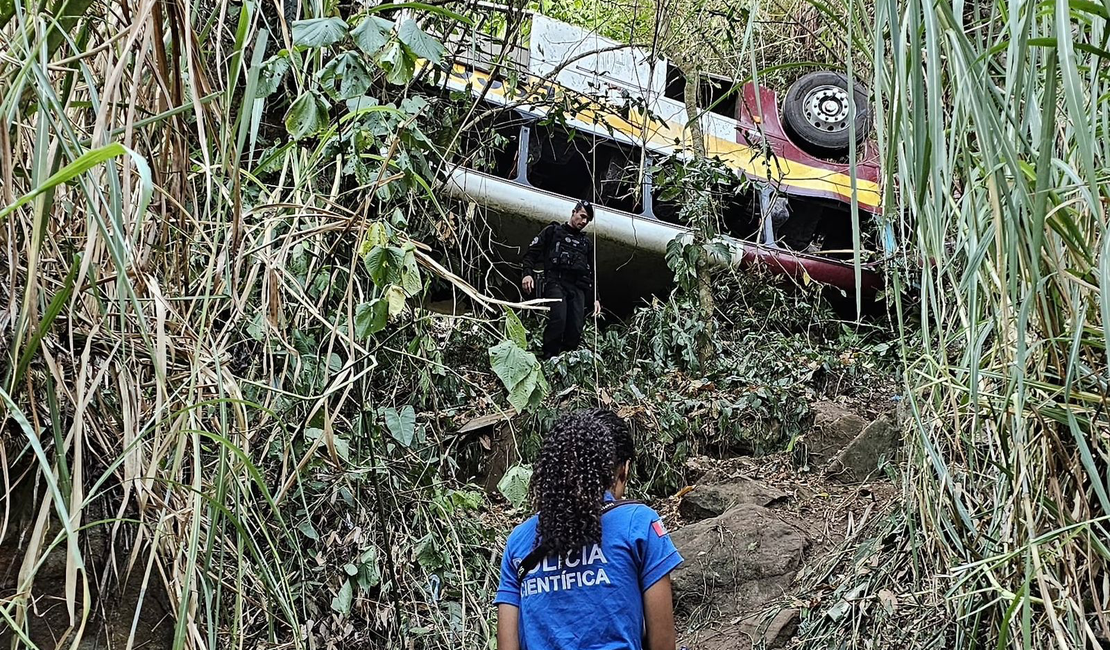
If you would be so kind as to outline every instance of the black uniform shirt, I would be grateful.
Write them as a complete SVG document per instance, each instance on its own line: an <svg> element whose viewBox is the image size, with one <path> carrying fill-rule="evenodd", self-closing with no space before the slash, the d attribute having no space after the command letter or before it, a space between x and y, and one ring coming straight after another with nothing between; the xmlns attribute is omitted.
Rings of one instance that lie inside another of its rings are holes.
<svg viewBox="0 0 1110 650"><path fill-rule="evenodd" d="M569 224L552 223L541 231L532 241L522 261L523 276L533 276L536 263L542 260L544 270L548 278L571 282L588 293L593 292L595 271L593 243L585 233L574 229Z"/></svg>

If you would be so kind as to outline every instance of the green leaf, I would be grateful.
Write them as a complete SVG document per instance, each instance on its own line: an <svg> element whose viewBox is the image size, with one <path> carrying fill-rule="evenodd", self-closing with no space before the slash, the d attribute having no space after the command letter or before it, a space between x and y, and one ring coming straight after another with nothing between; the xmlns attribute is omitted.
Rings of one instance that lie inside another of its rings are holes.
<svg viewBox="0 0 1110 650"><path fill-rule="evenodd" d="M361 303L356 307L355 318L355 335L360 338L366 338L384 329L388 322L388 303L381 299L376 299L368 303Z"/></svg>
<svg viewBox="0 0 1110 650"><path fill-rule="evenodd" d="M414 19L409 18L403 21L398 28L398 37L416 57L428 60L431 64L437 64L442 61L445 50L440 41L424 32Z"/></svg>
<svg viewBox="0 0 1110 650"><path fill-rule="evenodd" d="M372 280L377 286L381 286L385 283L388 270L388 261L387 246L375 245L364 258L364 264Z"/></svg>
<svg viewBox="0 0 1110 650"><path fill-rule="evenodd" d="M151 180L149 167L143 157L119 143L113 143L100 148L86 152L52 175L37 187L19 198L12 204L0 209L0 223L13 212L35 198L109 160L125 154L129 155L142 177L144 197L149 195L153 188Z"/></svg>
<svg viewBox="0 0 1110 650"><path fill-rule="evenodd" d="M343 39L348 34L348 24L341 19L333 17L331 18L320 18L294 21L292 25L292 34L294 46L307 48L316 48L329 46Z"/></svg>
<svg viewBox="0 0 1110 650"><path fill-rule="evenodd" d="M449 559L444 552L439 549L437 545L436 540L430 533L421 538L416 544L416 560L421 567L427 571L435 571L448 565Z"/></svg>
<svg viewBox="0 0 1110 650"><path fill-rule="evenodd" d="M406 296L404 290L401 286L394 284L389 287L386 291L383 300L388 304L388 316L391 318L398 316L404 309Z"/></svg>
<svg viewBox="0 0 1110 650"><path fill-rule="evenodd" d="M546 396L550 393L550 387L542 371L542 367L538 367L536 371L537 377L536 389L532 393L526 406L527 409L533 409L538 407Z"/></svg>
<svg viewBox="0 0 1110 650"><path fill-rule="evenodd" d="M405 251L401 248L389 246L376 246L364 257L364 263L375 285L381 287L402 282L402 271L405 261Z"/></svg>
<svg viewBox="0 0 1110 650"><path fill-rule="evenodd" d="M358 567L351 563L344 564L344 571L348 576L353 577L358 574Z"/></svg>
<svg viewBox="0 0 1110 650"><path fill-rule="evenodd" d="M378 99L373 97L365 96L349 99L345 102L349 112L348 116L344 116L343 121L346 121L351 114L368 113L371 109L380 108Z"/></svg>
<svg viewBox="0 0 1110 650"><path fill-rule="evenodd" d="M298 530L309 539L314 540L318 540L319 536L317 532L314 528L310 520L306 519L298 525Z"/></svg>
<svg viewBox="0 0 1110 650"><path fill-rule="evenodd" d="M369 16L361 22L350 32L355 44L361 51L370 56L376 56L385 46L389 42L394 25L393 21L374 16Z"/></svg>
<svg viewBox="0 0 1110 650"><path fill-rule="evenodd" d="M400 105L400 110L409 115L418 115L422 110L428 106L427 100L419 96L412 96L403 100ZM413 135L419 134L419 138L424 136L417 131Z"/></svg>
<svg viewBox="0 0 1110 650"><path fill-rule="evenodd" d="M279 88L284 77L290 67L287 51L283 51L269 59L264 63L259 76L255 98L259 99L267 97L272 94Z"/></svg>
<svg viewBox="0 0 1110 650"><path fill-rule="evenodd" d="M401 284L405 294L410 297L417 295L422 289L422 280L415 254L412 250L405 250L404 259L401 271Z"/></svg>
<svg viewBox="0 0 1110 650"><path fill-rule="evenodd" d="M362 95L370 88L371 82L370 74L360 56L352 50L341 54L330 61L319 73L319 80L331 96L337 99L348 99ZM335 81L339 81L339 88L337 93L335 86Z"/></svg>
<svg viewBox="0 0 1110 650"><path fill-rule="evenodd" d="M350 612L353 598L353 590L349 580L344 580L343 584L338 593L333 598L331 602L331 608L335 611L343 616L347 616Z"/></svg>
<svg viewBox="0 0 1110 650"><path fill-rule="evenodd" d="M542 374L533 369L524 379L511 389L508 396L508 400L511 406L518 412L523 412L534 402L533 397L536 391L538 384L538 376L542 376Z"/></svg>
<svg viewBox="0 0 1110 650"><path fill-rule="evenodd" d="M247 326L247 334L253 339L260 342L264 340L265 334L265 317L261 311L258 311L250 321Z"/></svg>
<svg viewBox="0 0 1110 650"><path fill-rule="evenodd" d="M550 390L543 375L542 368L534 355L520 347L514 340L507 340L489 349L492 368L509 392L508 399L513 408L521 412L538 405Z"/></svg>
<svg viewBox="0 0 1110 650"><path fill-rule="evenodd" d="M473 490L449 490L440 501L447 514L455 514L460 510L464 511L469 510L480 510L484 503L483 493Z"/></svg>
<svg viewBox="0 0 1110 650"><path fill-rule="evenodd" d="M380 584L381 578L379 567L378 551L376 547L371 547L362 553L359 559L359 570L357 580L360 587L365 590L372 588Z"/></svg>
<svg viewBox="0 0 1110 650"><path fill-rule="evenodd" d="M348 442L333 435L332 442L338 457L345 462L349 462L350 451ZM315 427L310 427L305 430L305 435L306 439L314 442L320 438L324 433L322 429ZM321 445L318 449L319 453L327 456L327 450L325 446Z"/></svg>
<svg viewBox="0 0 1110 650"><path fill-rule="evenodd" d="M411 446L415 436L415 412L412 406L406 404L399 411L393 407L385 407L381 412L386 428L394 439L403 446L407 448Z"/></svg>
<svg viewBox="0 0 1110 650"><path fill-rule="evenodd" d="M539 364L533 354L523 349L513 341L506 340L489 349L491 366L506 388L511 391L520 383L526 379Z"/></svg>
<svg viewBox="0 0 1110 650"><path fill-rule="evenodd" d="M375 221L369 225L366 236L366 240L374 246L387 246L390 239L390 234L388 226L383 221ZM378 100L372 100L376 102Z"/></svg>
<svg viewBox="0 0 1110 650"><path fill-rule="evenodd" d="M521 348L526 350L528 346L528 333L516 313L511 309L506 309L505 333L506 337Z"/></svg>
<svg viewBox="0 0 1110 650"><path fill-rule="evenodd" d="M307 91L297 98L290 107L285 119L285 124L288 132L297 140L316 134L323 130L328 125L328 104L316 93L312 91Z"/></svg>
<svg viewBox="0 0 1110 650"><path fill-rule="evenodd" d="M530 481L533 473L530 467L522 465L516 465L509 469L498 483L497 488L506 499L516 508L521 508L526 503Z"/></svg>
<svg viewBox="0 0 1110 650"><path fill-rule="evenodd" d="M54 294L45 313L40 318L31 337L25 345L24 350L10 385L19 385L22 378L28 369L43 339L50 330L53 322L62 311L73 292L75 280L81 266L82 254L77 254L65 279L62 287Z"/></svg>
<svg viewBox="0 0 1110 650"><path fill-rule="evenodd" d="M332 442L336 452L336 454L343 462L348 463L350 462L350 447L348 441L338 437L333 436Z"/></svg>
<svg viewBox="0 0 1110 650"><path fill-rule="evenodd" d="M381 52L375 61L386 74L386 80L390 83L396 85L405 85L412 79L415 71L415 61L412 57L399 42L394 42Z"/></svg>

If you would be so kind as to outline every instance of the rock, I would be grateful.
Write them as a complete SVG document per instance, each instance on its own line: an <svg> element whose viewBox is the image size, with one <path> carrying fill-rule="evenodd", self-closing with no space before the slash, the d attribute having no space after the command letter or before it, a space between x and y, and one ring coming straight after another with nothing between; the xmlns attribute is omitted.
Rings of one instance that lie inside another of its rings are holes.
<svg viewBox="0 0 1110 650"><path fill-rule="evenodd" d="M784 648L797 631L800 618L800 610L792 608L784 608L777 613L768 624L762 634L764 641L764 647L769 649Z"/></svg>
<svg viewBox="0 0 1110 650"><path fill-rule="evenodd" d="M788 497L786 493L748 478L725 479L711 472L704 477L694 489L683 497L679 505L679 513L688 520L699 521L704 519L718 516L737 505L750 504L767 507Z"/></svg>
<svg viewBox="0 0 1110 650"><path fill-rule="evenodd" d="M885 414L869 424L851 441L841 451L830 463L826 471L830 477L847 482L862 482L867 480L869 476L878 470L881 458L890 459L901 440L901 428L893 415Z"/></svg>
<svg viewBox="0 0 1110 650"><path fill-rule="evenodd" d="M867 423L857 415L832 402L824 401L815 403L812 407L814 414L814 421L810 431L803 435L801 439L805 446L807 464L814 468L822 467L835 457L837 453L858 436Z"/></svg>
<svg viewBox="0 0 1110 650"><path fill-rule="evenodd" d="M757 647L752 636L744 629L737 625L729 625L725 623L705 628L680 637L678 646L690 650L752 650Z"/></svg>
<svg viewBox="0 0 1110 650"><path fill-rule="evenodd" d="M782 521L773 511L755 504L740 504L719 516L688 525L672 533L672 538L686 562L672 574L676 608L681 613L706 610L713 615L726 616L764 604L782 595L792 581L801 564L809 541L803 533Z"/></svg>
<svg viewBox="0 0 1110 650"><path fill-rule="evenodd" d="M685 646L691 650L752 650L756 648L771 650L785 647L793 637L797 630L800 618L800 610L792 608L780 609L768 623L764 614L753 616L734 624L719 622L682 639L679 646Z"/></svg>

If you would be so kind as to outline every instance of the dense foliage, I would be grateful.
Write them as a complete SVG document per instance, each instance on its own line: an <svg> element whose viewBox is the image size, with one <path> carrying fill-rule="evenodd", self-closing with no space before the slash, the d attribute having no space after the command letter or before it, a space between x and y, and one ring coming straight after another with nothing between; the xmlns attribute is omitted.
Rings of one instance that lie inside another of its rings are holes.
<svg viewBox="0 0 1110 650"><path fill-rule="evenodd" d="M679 59L685 70L775 81L812 62L834 62L870 84L886 175L886 215L899 233L904 255L891 262L890 308L901 340L892 344L884 317L843 323L817 287L786 287L762 276L708 271L714 165L696 161L672 170L701 236L674 244L667 260L676 287L621 319L591 324L583 349L542 365L529 349L542 324L532 305L494 299L507 286L488 257L489 232L475 206L447 201L436 187L460 150L478 165L503 145L472 98L436 92L431 83L452 35L471 30L515 40L522 23L485 17L468 4L48 1L0 3L0 316L3 512L0 528L0 624L15 643L73 645L111 628L120 646L487 648L500 537L517 517L539 439L559 411L576 406L611 405L632 421L640 447L634 489L664 496L683 486L687 458L792 449L814 399L832 396L866 405L903 394L909 415L903 506L880 521L845 564L854 578L833 607L808 617L800 636L810 647L868 647L895 612L861 606L894 589L934 615L910 643L1075 648L1106 638L1110 442L1106 406L1110 239L1107 235L1105 9L1090 3L928 4L907 0L873 5L553 1L543 10ZM459 432L473 417L505 413L513 459L500 492L481 489L488 439ZM430 307L449 298L451 315Z"/></svg>
<svg viewBox="0 0 1110 650"><path fill-rule="evenodd" d="M475 254L487 234L471 207L445 201L433 188L465 125L482 128L471 99L435 93L425 81L446 52L439 35L471 20L447 9L306 7L277 14L270 3L67 4L68 18L51 24L46 10L18 5L0 17L11 56L0 62L5 243L3 399L5 488L3 621L16 638L27 644L99 638L107 625L109 642L201 647L284 644L362 647L484 647L492 636L488 617L506 501L472 484L484 464L481 444L456 430L472 416L519 410L521 464L508 477L525 477L537 441L556 412L577 403L609 403L634 419L642 444L639 490L661 495L683 484L682 459L704 450L768 450L784 444L801 429L812 393L874 371L857 329L839 327L816 295L742 278L719 278L722 334L711 341L720 354L710 367L697 355L699 320L685 288L591 334L592 345L543 368L529 349L529 333L541 325L524 304L510 310L463 279L482 278L490 266ZM437 295L471 311L445 315L426 308Z"/></svg>

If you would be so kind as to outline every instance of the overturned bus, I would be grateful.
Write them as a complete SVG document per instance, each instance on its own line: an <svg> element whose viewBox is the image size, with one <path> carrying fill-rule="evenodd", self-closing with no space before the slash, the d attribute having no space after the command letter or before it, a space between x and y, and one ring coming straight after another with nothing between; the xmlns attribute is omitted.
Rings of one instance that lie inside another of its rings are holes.
<svg viewBox="0 0 1110 650"><path fill-rule="evenodd" d="M438 83L449 91L479 99L479 107L490 114L485 130L474 131L447 183L447 192L501 215L515 216L500 228L510 242L526 242L539 224L565 220L577 198L592 200L598 215L592 228L610 267L655 274L669 241L691 231L680 219L681 208L658 178L663 162L693 155L683 94L686 81L674 64L635 47L625 46L574 26L533 13L526 45L505 48L497 41L472 35L455 41L457 55L446 71L438 71ZM838 72L814 72L797 79L782 99L770 88L709 78L698 91L705 105L699 118L707 156L732 173L733 189L722 194L719 232L731 255L725 262L738 266L763 265L769 272L822 283L853 293L857 285L854 258L859 253L862 265L859 288L866 295L880 289L879 260L893 246L888 233L879 232L880 172L875 146L869 142L870 116L864 92ZM854 247L852 210L856 209L860 226L860 248ZM499 144L489 155L491 140Z"/></svg>

